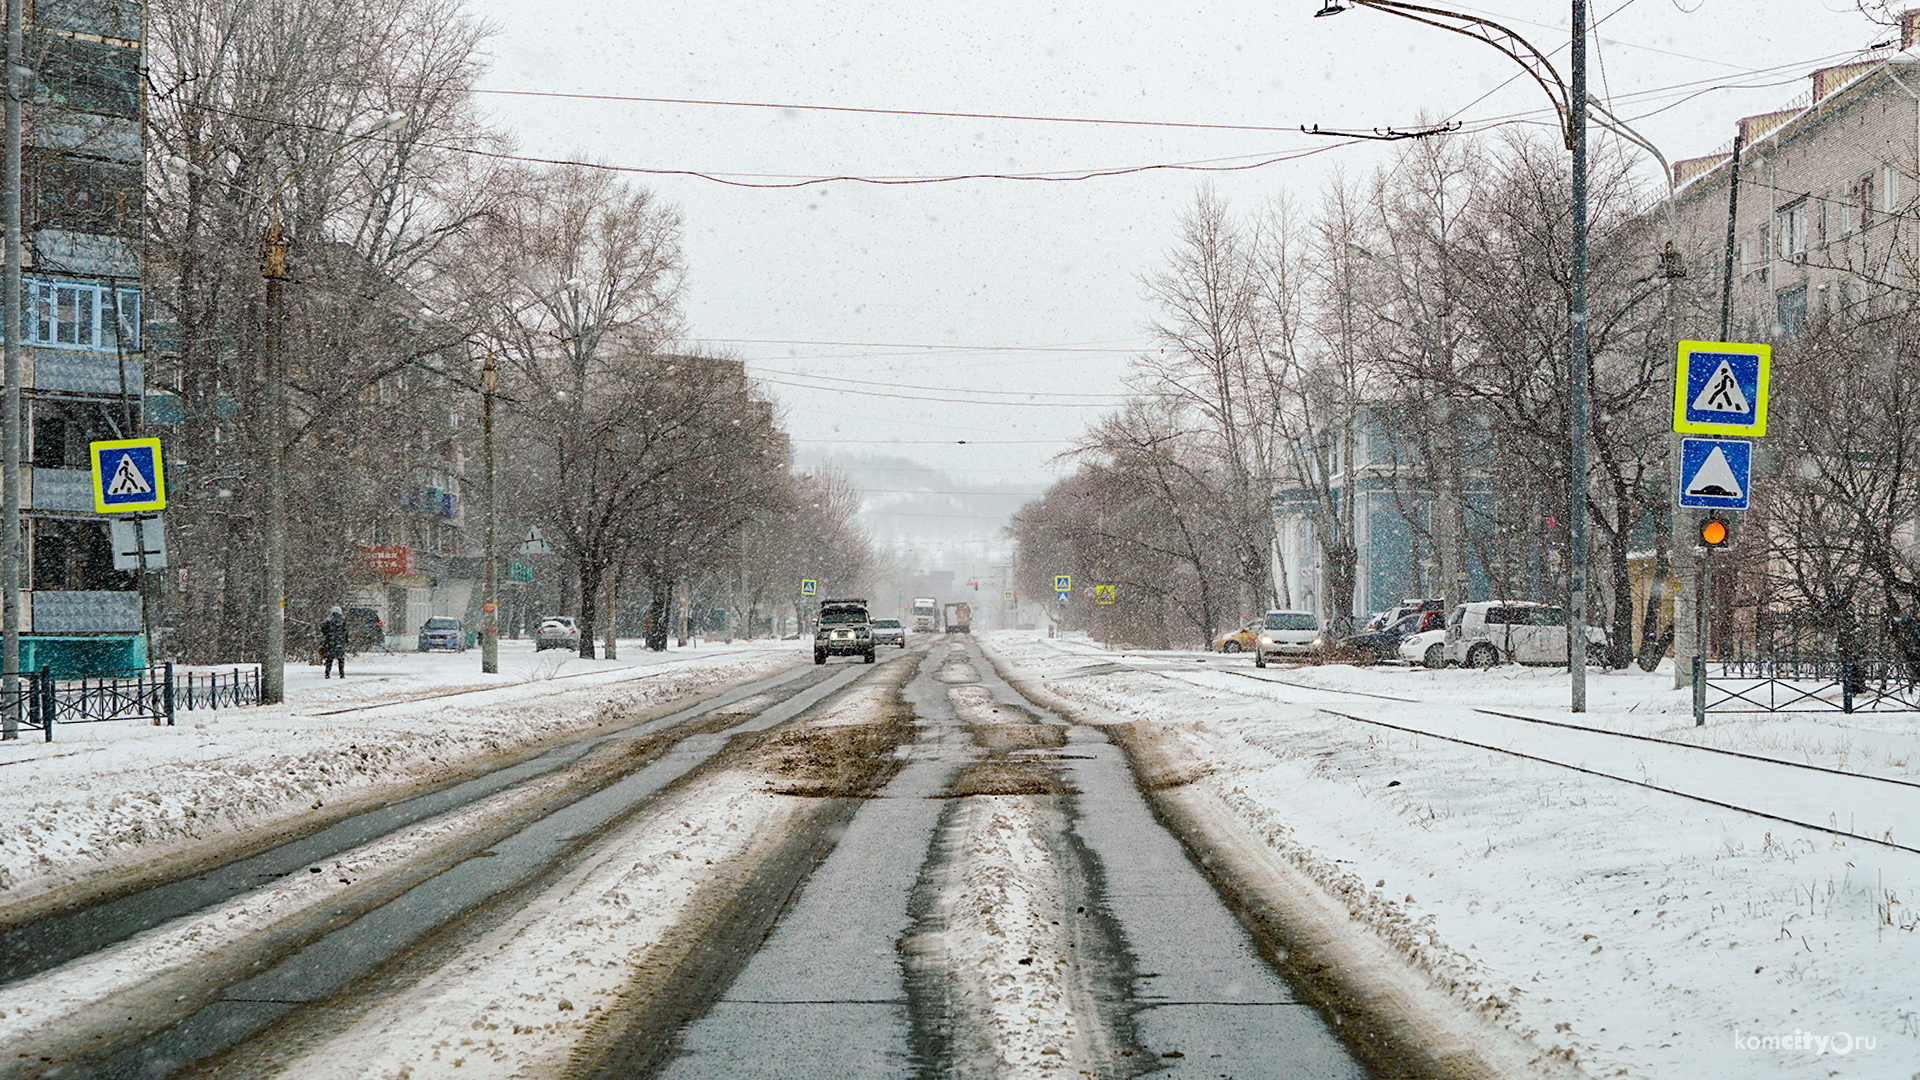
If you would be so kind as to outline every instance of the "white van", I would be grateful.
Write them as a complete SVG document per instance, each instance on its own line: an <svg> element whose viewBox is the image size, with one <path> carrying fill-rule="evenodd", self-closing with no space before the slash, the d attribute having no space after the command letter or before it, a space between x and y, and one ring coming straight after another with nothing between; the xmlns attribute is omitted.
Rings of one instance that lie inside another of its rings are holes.
<svg viewBox="0 0 1920 1080"><path fill-rule="evenodd" d="M1265 667L1269 658L1285 655L1311 655L1317 651L1316 641L1321 631L1319 619L1313 612L1277 610L1267 612L1255 640L1255 661L1257 667Z"/></svg>
<svg viewBox="0 0 1920 1080"><path fill-rule="evenodd" d="M1564 608L1530 601L1481 601L1457 606L1448 621L1445 653L1448 664L1487 668L1503 662L1543 665L1566 665L1569 661L1567 643L1567 617ZM1608 639L1604 628L1588 626L1587 663L1601 659Z"/></svg>

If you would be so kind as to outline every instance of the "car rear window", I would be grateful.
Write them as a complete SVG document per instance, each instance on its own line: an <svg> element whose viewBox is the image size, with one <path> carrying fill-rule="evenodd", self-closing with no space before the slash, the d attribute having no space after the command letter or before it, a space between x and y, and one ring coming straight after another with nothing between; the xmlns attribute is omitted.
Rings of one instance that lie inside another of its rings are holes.
<svg viewBox="0 0 1920 1080"><path fill-rule="evenodd" d="M1310 613L1296 612L1276 612L1267 614L1265 625L1267 629L1300 631L1317 629L1317 618Z"/></svg>

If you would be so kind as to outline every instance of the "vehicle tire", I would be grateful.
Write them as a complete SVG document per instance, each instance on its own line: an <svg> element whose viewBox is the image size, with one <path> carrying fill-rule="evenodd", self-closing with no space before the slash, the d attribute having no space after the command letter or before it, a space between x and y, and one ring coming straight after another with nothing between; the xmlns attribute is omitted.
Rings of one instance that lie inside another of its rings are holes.
<svg viewBox="0 0 1920 1080"><path fill-rule="evenodd" d="M1424 652L1423 661L1424 666L1435 669L1444 668L1446 664L1445 648L1444 644L1435 642Z"/></svg>
<svg viewBox="0 0 1920 1080"><path fill-rule="evenodd" d="M1235 654L1244 651L1242 646L1238 641L1230 640L1222 644L1221 652L1229 654Z"/></svg>
<svg viewBox="0 0 1920 1080"><path fill-rule="evenodd" d="M870 649L863 654L863 663L873 664L876 660L876 655L875 651Z"/></svg>
<svg viewBox="0 0 1920 1080"><path fill-rule="evenodd" d="M1256 667L1263 668L1267 666L1265 654L1256 649L1255 652L1255 659Z"/></svg>
<svg viewBox="0 0 1920 1080"><path fill-rule="evenodd" d="M1490 644L1484 642L1475 645L1467 653L1466 662L1468 666L1480 669L1489 669L1499 663L1499 657L1497 649Z"/></svg>
<svg viewBox="0 0 1920 1080"><path fill-rule="evenodd" d="M814 654L814 663L817 665L823 665L826 660L826 655L824 651L816 650Z"/></svg>

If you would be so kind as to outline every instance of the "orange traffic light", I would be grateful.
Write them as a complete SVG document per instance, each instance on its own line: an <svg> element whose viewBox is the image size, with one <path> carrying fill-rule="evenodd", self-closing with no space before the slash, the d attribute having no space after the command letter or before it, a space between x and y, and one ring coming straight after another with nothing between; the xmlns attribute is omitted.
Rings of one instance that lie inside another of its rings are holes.
<svg viewBox="0 0 1920 1080"><path fill-rule="evenodd" d="M1699 529L1700 546L1709 551L1728 547L1732 536L1731 528L1728 522L1718 517L1711 517L1701 522Z"/></svg>

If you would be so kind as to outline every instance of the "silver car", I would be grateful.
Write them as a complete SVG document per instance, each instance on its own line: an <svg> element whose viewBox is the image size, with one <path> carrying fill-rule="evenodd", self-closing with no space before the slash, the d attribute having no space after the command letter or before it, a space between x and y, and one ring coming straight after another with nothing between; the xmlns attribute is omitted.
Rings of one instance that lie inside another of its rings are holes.
<svg viewBox="0 0 1920 1080"><path fill-rule="evenodd" d="M556 616L544 618L539 624L535 637L536 652L552 648L578 649L580 633L573 617Z"/></svg>
<svg viewBox="0 0 1920 1080"><path fill-rule="evenodd" d="M1322 629L1318 616L1306 611L1277 610L1267 612L1255 640L1255 662L1257 667L1265 667L1269 659L1285 655L1298 656L1314 655L1318 649L1316 642Z"/></svg>
<svg viewBox="0 0 1920 1080"><path fill-rule="evenodd" d="M904 649L906 645L906 629L898 619L876 619L870 624L873 641L876 646L891 644Z"/></svg>

